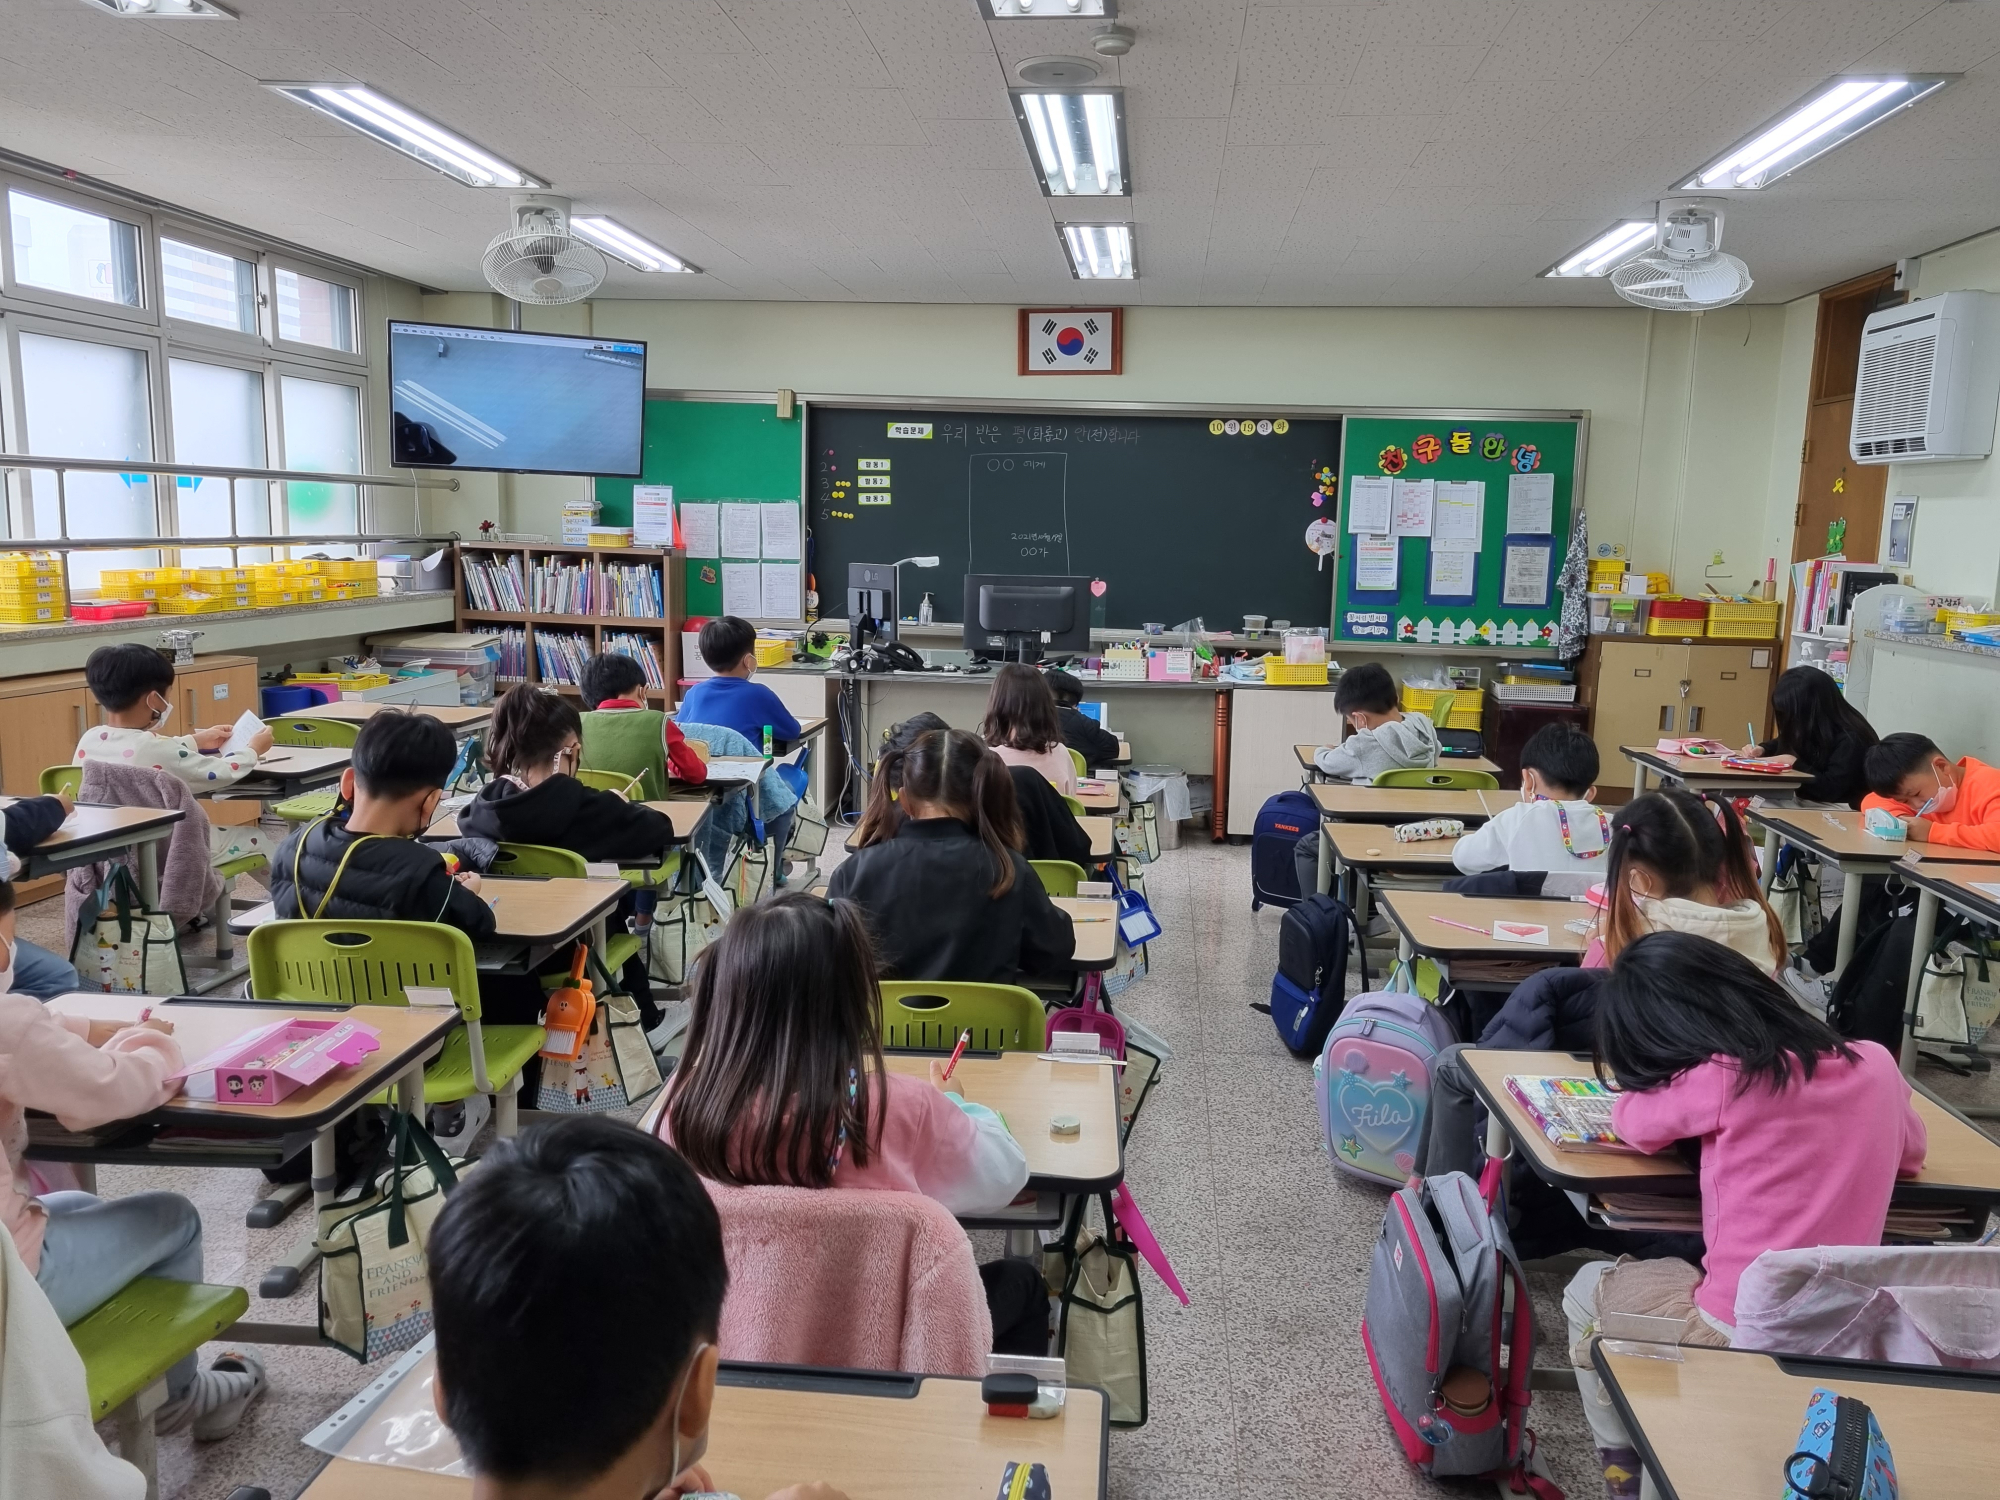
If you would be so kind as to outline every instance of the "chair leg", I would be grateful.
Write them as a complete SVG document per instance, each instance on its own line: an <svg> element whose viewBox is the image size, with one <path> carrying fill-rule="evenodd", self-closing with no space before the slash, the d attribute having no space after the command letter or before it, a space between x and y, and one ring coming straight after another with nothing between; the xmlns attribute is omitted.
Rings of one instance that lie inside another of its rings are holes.
<svg viewBox="0 0 2000 1500"><path fill-rule="evenodd" d="M234 877L225 877L221 892L212 913L216 936L215 955L220 963L227 964L233 959L233 936L230 930L230 921L233 915L233 895Z"/></svg>
<svg viewBox="0 0 2000 1500"><path fill-rule="evenodd" d="M519 1094L521 1087L521 1075L517 1073L504 1089L494 1095L495 1127L496 1138L511 1139L517 1135L519 1126Z"/></svg>
<svg viewBox="0 0 2000 1500"><path fill-rule="evenodd" d="M160 1379L136 1394L111 1413L121 1458L141 1471L146 1483L146 1500L160 1500L154 1415L167 1398L165 1379Z"/></svg>

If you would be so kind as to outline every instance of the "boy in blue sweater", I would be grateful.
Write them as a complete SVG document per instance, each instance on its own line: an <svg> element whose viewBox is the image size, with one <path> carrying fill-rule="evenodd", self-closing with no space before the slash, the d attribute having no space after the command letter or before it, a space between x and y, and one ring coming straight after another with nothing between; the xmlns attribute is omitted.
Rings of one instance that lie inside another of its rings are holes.
<svg viewBox="0 0 2000 1500"><path fill-rule="evenodd" d="M771 689L751 681L756 669L754 626L740 617L724 616L710 619L700 631L699 648L703 660L716 675L696 683L682 700L676 715L681 722L720 725L736 729L761 748L768 727L775 748L799 737L801 726Z"/></svg>

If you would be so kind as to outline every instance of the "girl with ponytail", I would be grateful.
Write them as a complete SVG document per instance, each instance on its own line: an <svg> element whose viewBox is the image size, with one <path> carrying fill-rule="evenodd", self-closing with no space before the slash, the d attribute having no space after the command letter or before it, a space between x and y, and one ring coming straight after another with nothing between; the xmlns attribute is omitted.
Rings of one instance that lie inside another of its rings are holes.
<svg viewBox="0 0 2000 1500"><path fill-rule="evenodd" d="M1768 976L1785 965L1788 950L1781 921L1764 899L1753 862L1750 841L1731 803L1718 797L1677 789L1638 796L1611 816L1613 834L1605 874L1606 903L1600 923L1600 938L1585 957L1585 967L1601 967L1642 936L1652 931L1678 931L1704 937L1740 953Z"/></svg>
<svg viewBox="0 0 2000 1500"><path fill-rule="evenodd" d="M854 901L867 917L887 977L991 982L1060 974L1075 948L1069 917L1053 906L1022 854L1022 830L1009 768L976 735L964 730L931 729L887 750L877 763L868 805L858 831L859 848L833 872L829 894Z"/></svg>

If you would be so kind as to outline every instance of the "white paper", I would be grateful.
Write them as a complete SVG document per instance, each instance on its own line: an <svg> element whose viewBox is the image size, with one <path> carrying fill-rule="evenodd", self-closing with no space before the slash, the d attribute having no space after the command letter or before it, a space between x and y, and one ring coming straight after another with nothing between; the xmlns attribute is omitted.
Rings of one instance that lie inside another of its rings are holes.
<svg viewBox="0 0 2000 1500"><path fill-rule="evenodd" d="M720 558L720 506L715 503L682 502L679 506L683 540L689 558Z"/></svg>
<svg viewBox="0 0 2000 1500"><path fill-rule="evenodd" d="M801 530L798 505L788 502L763 504L758 507L761 524L762 557L766 559L800 559Z"/></svg>
<svg viewBox="0 0 2000 1500"><path fill-rule="evenodd" d="M1347 504L1346 530L1350 533L1376 535L1384 535L1390 530L1393 504L1393 482L1388 476L1352 476L1349 481Z"/></svg>
<svg viewBox="0 0 2000 1500"><path fill-rule="evenodd" d="M245 710L232 727L230 735L221 748L221 753L228 754L249 749L250 740L267 726L253 711Z"/></svg>
<svg viewBox="0 0 2000 1500"><path fill-rule="evenodd" d="M762 617L788 620L800 618L799 563L767 563L761 565L761 607L758 612Z"/></svg>
<svg viewBox="0 0 2000 1500"><path fill-rule="evenodd" d="M1429 595L1437 598L1473 596L1477 555L1474 551L1439 551L1434 539L1429 558Z"/></svg>
<svg viewBox="0 0 2000 1500"><path fill-rule="evenodd" d="M406 986L404 991L408 1005L443 1008L455 1007L457 1002L453 992L449 988L414 986Z"/></svg>
<svg viewBox="0 0 2000 1500"><path fill-rule="evenodd" d="M1553 523L1554 476L1548 472L1509 475L1506 529L1507 534L1551 534Z"/></svg>
<svg viewBox="0 0 2000 1500"><path fill-rule="evenodd" d="M1437 481L1434 492L1433 550L1475 552L1480 551L1485 487L1483 481Z"/></svg>
<svg viewBox="0 0 2000 1500"><path fill-rule="evenodd" d="M1506 546L1505 552L1501 603L1509 607L1542 607L1548 599L1552 550L1548 545L1533 544L1521 546Z"/></svg>
<svg viewBox="0 0 2000 1500"><path fill-rule="evenodd" d="M726 558L757 559L762 557L760 512L764 507L756 503L724 502L720 504L721 522L721 556Z"/></svg>
<svg viewBox="0 0 2000 1500"><path fill-rule="evenodd" d="M635 545L667 547L672 544L672 519L673 491L671 485L635 485L633 489L633 525Z"/></svg>
<svg viewBox="0 0 2000 1500"><path fill-rule="evenodd" d="M1398 561L1401 543L1394 536L1363 536L1356 539L1355 591L1395 591L1398 586Z"/></svg>
<svg viewBox="0 0 2000 1500"><path fill-rule="evenodd" d="M1972 888L1982 892L1991 899L2000 900L2000 883L1986 882L1969 882Z"/></svg>
<svg viewBox="0 0 2000 1500"><path fill-rule="evenodd" d="M745 618L758 616L762 611L761 566L756 563L725 563L721 564L722 613Z"/></svg>
<svg viewBox="0 0 2000 1500"><path fill-rule="evenodd" d="M1400 480L1394 481L1394 511L1391 531L1394 536L1428 536L1432 534L1435 480Z"/></svg>
<svg viewBox="0 0 2000 1500"><path fill-rule="evenodd" d="M1492 928L1492 936L1495 940L1530 945L1548 946L1550 941L1548 928L1544 925L1496 921Z"/></svg>

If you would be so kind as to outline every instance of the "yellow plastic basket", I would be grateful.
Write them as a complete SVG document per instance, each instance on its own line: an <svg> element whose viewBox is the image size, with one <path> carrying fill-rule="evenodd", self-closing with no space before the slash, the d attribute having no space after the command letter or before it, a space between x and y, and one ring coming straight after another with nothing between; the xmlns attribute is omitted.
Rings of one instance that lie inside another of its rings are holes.
<svg viewBox="0 0 2000 1500"><path fill-rule="evenodd" d="M129 589L172 587L180 586L187 581L187 570L176 568L152 569L105 569L100 576L100 591L108 595L115 593L120 597L153 597L149 595L123 592Z"/></svg>
<svg viewBox="0 0 2000 1500"><path fill-rule="evenodd" d="M316 685L337 687L343 692L360 691L387 686L394 680L390 675L378 673L352 673L303 672L295 673L287 679L287 685Z"/></svg>
<svg viewBox="0 0 2000 1500"><path fill-rule="evenodd" d="M372 581L378 577L377 563L372 559L332 559L318 563L320 576L328 580L351 581Z"/></svg>
<svg viewBox="0 0 2000 1500"><path fill-rule="evenodd" d="M2000 624L2000 613L1949 609L1939 609L1937 616L1947 635L1964 630L1981 629Z"/></svg>
<svg viewBox="0 0 2000 1500"><path fill-rule="evenodd" d="M1264 671L1266 685L1325 685L1328 681L1328 667L1326 662L1306 663L1287 663L1280 660L1267 658Z"/></svg>
<svg viewBox="0 0 2000 1500"><path fill-rule="evenodd" d="M61 577L61 564L56 554L44 551L36 552L15 552L0 553L0 578L21 579L43 576Z"/></svg>
<svg viewBox="0 0 2000 1500"><path fill-rule="evenodd" d="M378 580L372 577L364 580L360 579L348 580L326 579L324 593L329 600L341 600L377 596L379 592Z"/></svg>
<svg viewBox="0 0 2000 1500"><path fill-rule="evenodd" d="M1401 687L1401 706L1405 711L1424 713L1440 728L1476 729L1480 727L1483 709L1483 693L1475 689L1439 689L1417 686L1406 682Z"/></svg>
<svg viewBox="0 0 2000 1500"><path fill-rule="evenodd" d="M1773 639L1778 633L1782 605L1781 601L1755 601L1751 602L1713 601L1708 605L1707 623L1707 637L1719 639Z"/></svg>
<svg viewBox="0 0 2000 1500"><path fill-rule="evenodd" d="M156 602L159 613L178 615L212 613L235 607L232 600L222 596L198 592L185 592L160 597Z"/></svg>
<svg viewBox="0 0 2000 1500"><path fill-rule="evenodd" d="M321 602L324 598L324 591L316 588L272 589L259 587L252 595L252 606L259 609L300 605Z"/></svg>
<svg viewBox="0 0 2000 1500"><path fill-rule="evenodd" d="M45 605L24 605L16 606L0 603L0 622L12 624L36 624L60 622L67 618L67 609L65 604Z"/></svg>
<svg viewBox="0 0 2000 1500"><path fill-rule="evenodd" d="M0 607L16 608L66 604L67 600L60 578L38 577L24 579L0 578Z"/></svg>
<svg viewBox="0 0 2000 1500"><path fill-rule="evenodd" d="M200 588L229 589L239 584L246 590L256 577L252 567L202 567L183 570L183 583Z"/></svg>

